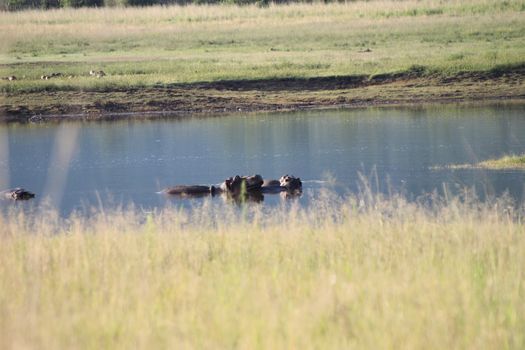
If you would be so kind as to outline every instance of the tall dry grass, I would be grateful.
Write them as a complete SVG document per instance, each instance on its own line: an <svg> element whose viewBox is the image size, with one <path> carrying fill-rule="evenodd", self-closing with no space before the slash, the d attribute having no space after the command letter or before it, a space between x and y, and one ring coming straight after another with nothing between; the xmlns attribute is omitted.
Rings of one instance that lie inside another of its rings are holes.
<svg viewBox="0 0 525 350"><path fill-rule="evenodd" d="M63 219L53 214L30 216L17 211L0 217L0 348L79 348L83 349L122 348L402 348L520 349L525 346L525 231L522 211L502 200L482 203L474 199L436 199L430 204L408 202L401 197L385 198L366 192L343 200L323 194L306 209L293 205L272 209L249 205L242 209L206 202L190 211L173 208L146 214L133 210L100 211L91 217L79 216Z"/></svg>

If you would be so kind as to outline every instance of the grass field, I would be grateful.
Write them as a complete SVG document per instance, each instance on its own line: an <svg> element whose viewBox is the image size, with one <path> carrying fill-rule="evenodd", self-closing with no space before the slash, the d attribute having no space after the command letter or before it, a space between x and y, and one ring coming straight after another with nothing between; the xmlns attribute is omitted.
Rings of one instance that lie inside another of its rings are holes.
<svg viewBox="0 0 525 350"><path fill-rule="evenodd" d="M466 198L440 199L431 206L407 202L400 197L385 198L367 193L340 201L328 195L322 196L308 209L295 207L261 211L259 206L249 206L239 212L231 206L204 204L190 214L184 210L168 209L151 214L142 214L130 210L103 212L88 218L82 216L63 220L51 214L34 217L14 213L0 216L0 345L4 349L29 349L226 348L273 349L292 348L515 349L525 348L525 231L523 208L517 210L502 200L486 204Z"/></svg>
<svg viewBox="0 0 525 350"><path fill-rule="evenodd" d="M462 72L500 70L523 65L525 54L525 26L523 1L470 0L466 1L410 1L360 1L343 4L298 4L261 8L254 6L199 6L135 8L65 9L46 11L1 12L0 17L0 76L16 75L17 82L0 81L0 90L6 92L57 90L108 90L119 87L150 86L205 81L361 75L373 75L396 72L414 72L447 76ZM108 75L100 80L88 75L91 69L105 71ZM41 75L62 72L64 77L40 81Z"/></svg>

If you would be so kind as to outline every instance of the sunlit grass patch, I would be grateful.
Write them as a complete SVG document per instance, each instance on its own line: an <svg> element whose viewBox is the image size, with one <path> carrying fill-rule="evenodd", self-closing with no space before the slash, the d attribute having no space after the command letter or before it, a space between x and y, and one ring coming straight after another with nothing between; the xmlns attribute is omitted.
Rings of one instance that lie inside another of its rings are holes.
<svg viewBox="0 0 525 350"><path fill-rule="evenodd" d="M491 169L525 169L525 155L508 155L497 159L493 159L481 162L478 165L479 167Z"/></svg>
<svg viewBox="0 0 525 350"><path fill-rule="evenodd" d="M506 155L502 157L495 159L491 159L472 164L454 164L445 166L444 168L451 169L491 169L495 170L514 169L521 169L525 170L525 155ZM438 169L443 167L435 167Z"/></svg>

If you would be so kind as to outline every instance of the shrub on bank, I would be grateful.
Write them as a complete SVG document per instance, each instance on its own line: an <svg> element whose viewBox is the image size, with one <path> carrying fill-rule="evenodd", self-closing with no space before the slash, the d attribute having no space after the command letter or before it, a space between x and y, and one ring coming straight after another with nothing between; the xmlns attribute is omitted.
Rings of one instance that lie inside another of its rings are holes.
<svg viewBox="0 0 525 350"><path fill-rule="evenodd" d="M13 11L27 9L44 9L68 7L78 8L79 7L101 7L106 6L110 7L119 6L140 6L163 5L178 5L201 4L232 4L241 5L256 4L264 6L269 4L270 0L0 0L0 10ZM274 0L273 3L303 2L310 3L313 1L294 0L292 1L284 0ZM333 2L331 1L323 1L326 2Z"/></svg>
<svg viewBox="0 0 525 350"><path fill-rule="evenodd" d="M65 7L99 7L104 6L104 0L0 0L0 9L13 11L34 8L47 9Z"/></svg>

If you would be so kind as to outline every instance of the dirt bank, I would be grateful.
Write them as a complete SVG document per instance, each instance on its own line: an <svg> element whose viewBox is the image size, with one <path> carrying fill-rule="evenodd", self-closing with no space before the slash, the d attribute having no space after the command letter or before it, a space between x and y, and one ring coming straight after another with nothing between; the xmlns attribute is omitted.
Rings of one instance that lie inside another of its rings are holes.
<svg viewBox="0 0 525 350"><path fill-rule="evenodd" d="M25 122L55 120L109 120L127 118L152 118L185 116L199 114L217 114L237 112L280 111L326 108L344 108L393 105L412 105L416 104L513 100L525 100L525 70L521 67L512 71L457 74L451 77L443 77L428 75L422 76L418 72L375 76L326 77L303 79L284 79L227 81L169 85L143 88L116 89L101 91L45 91L1 94L0 102L0 122Z"/></svg>

